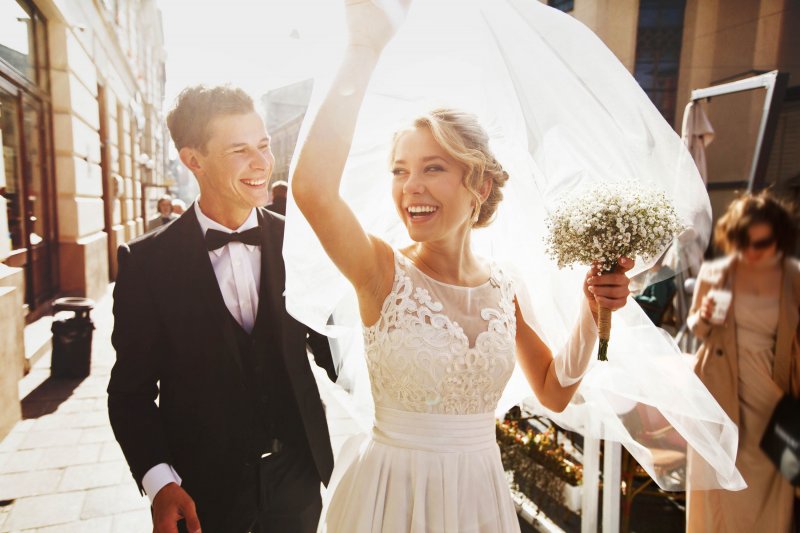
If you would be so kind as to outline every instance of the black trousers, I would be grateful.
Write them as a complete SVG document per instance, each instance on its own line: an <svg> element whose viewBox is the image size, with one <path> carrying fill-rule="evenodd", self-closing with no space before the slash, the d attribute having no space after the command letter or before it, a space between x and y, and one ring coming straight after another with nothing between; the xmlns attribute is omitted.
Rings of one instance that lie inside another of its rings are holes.
<svg viewBox="0 0 800 533"><path fill-rule="evenodd" d="M203 533L315 533L321 513L320 478L309 451L288 447L281 452L262 459L248 468L245 477L223 524L205 523L203 509L197 508ZM183 521L178 524L180 533L187 532L185 525Z"/></svg>

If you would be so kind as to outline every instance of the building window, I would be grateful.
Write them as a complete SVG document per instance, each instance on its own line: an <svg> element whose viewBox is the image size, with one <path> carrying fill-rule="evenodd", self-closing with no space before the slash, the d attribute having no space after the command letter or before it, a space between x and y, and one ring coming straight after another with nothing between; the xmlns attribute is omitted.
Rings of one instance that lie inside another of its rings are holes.
<svg viewBox="0 0 800 533"><path fill-rule="evenodd" d="M10 244L11 254L2 261L9 266L25 268L25 300L31 310L45 310L45 304L58 290L57 250L58 244L55 223L55 201L52 162L53 151L50 124L51 108L48 96L48 70L46 22L30 1L22 0L0 0L0 143L2 154L0 193L5 199L8 234L0 236Z"/></svg>
<svg viewBox="0 0 800 533"><path fill-rule="evenodd" d="M667 121L672 125L675 119L678 75L686 0L641 0L638 23L636 57L634 72L634 76Z"/></svg>
<svg viewBox="0 0 800 533"><path fill-rule="evenodd" d="M22 0L0 0L0 59L9 65L24 77L46 89L47 88L46 69L42 68L45 64L42 60L46 51L45 23L42 17L32 6Z"/></svg>
<svg viewBox="0 0 800 533"><path fill-rule="evenodd" d="M3 162L0 169L4 171L0 191L7 200L6 206L9 235L1 237L9 239L12 251L26 248L26 242L23 224L24 211L23 200L21 187L20 136L18 118L18 99L16 95L11 94L0 88L0 139L2 146L2 152Z"/></svg>
<svg viewBox="0 0 800 533"><path fill-rule="evenodd" d="M574 0L548 0L547 4L550 6L565 12L571 12L574 8Z"/></svg>
<svg viewBox="0 0 800 533"><path fill-rule="evenodd" d="M34 33L32 25L33 15L15 0L0 0L0 12L2 16L0 20L0 57L22 74L31 80L35 80L35 46Z"/></svg>

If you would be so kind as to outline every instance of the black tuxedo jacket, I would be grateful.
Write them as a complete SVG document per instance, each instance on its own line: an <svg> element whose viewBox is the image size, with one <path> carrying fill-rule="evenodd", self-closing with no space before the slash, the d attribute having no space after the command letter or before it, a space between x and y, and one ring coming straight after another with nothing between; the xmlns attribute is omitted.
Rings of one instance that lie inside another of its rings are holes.
<svg viewBox="0 0 800 533"><path fill-rule="evenodd" d="M245 390L245 376L233 321L223 301L194 208L190 208L176 221L119 248L119 271L114 294L115 323L112 340L118 356L108 386L110 420L115 434L140 489L143 475L159 462L173 465L202 514L224 513L253 457L247 443L253 432L253 410ZM282 253L284 219L261 208L257 211L263 235L261 248L262 262L259 307L253 332L253 344L259 350L272 350L282 356L301 420L296 421L304 435L321 480L327 484L334 464L325 414L306 353L309 329L286 313L283 296L285 275ZM335 375L326 342L310 342L316 350L315 358L331 377Z"/></svg>

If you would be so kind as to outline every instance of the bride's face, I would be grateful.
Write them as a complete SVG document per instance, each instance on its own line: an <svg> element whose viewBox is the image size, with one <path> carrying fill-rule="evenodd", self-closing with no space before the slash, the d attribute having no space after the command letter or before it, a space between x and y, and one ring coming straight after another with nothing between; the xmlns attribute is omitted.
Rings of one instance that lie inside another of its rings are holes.
<svg viewBox="0 0 800 533"><path fill-rule="evenodd" d="M396 142L392 164L393 184L393 198L399 214L413 240L419 242L443 239L472 227L470 221L474 197L462 183L466 168L450 156L435 140L428 128L416 128L401 134Z"/></svg>

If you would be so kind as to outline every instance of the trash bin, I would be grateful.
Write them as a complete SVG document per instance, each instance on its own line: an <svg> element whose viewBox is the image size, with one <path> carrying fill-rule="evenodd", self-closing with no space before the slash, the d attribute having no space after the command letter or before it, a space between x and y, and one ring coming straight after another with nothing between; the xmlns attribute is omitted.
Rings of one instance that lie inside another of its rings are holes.
<svg viewBox="0 0 800 533"><path fill-rule="evenodd" d="M57 377L80 378L87 377L90 372L92 338L94 326L89 313L95 305L93 300L85 298L68 297L56 299L53 303L53 312L68 311L74 312L74 316L67 318L57 319L53 321L51 330L53 334L52 345L51 376Z"/></svg>

